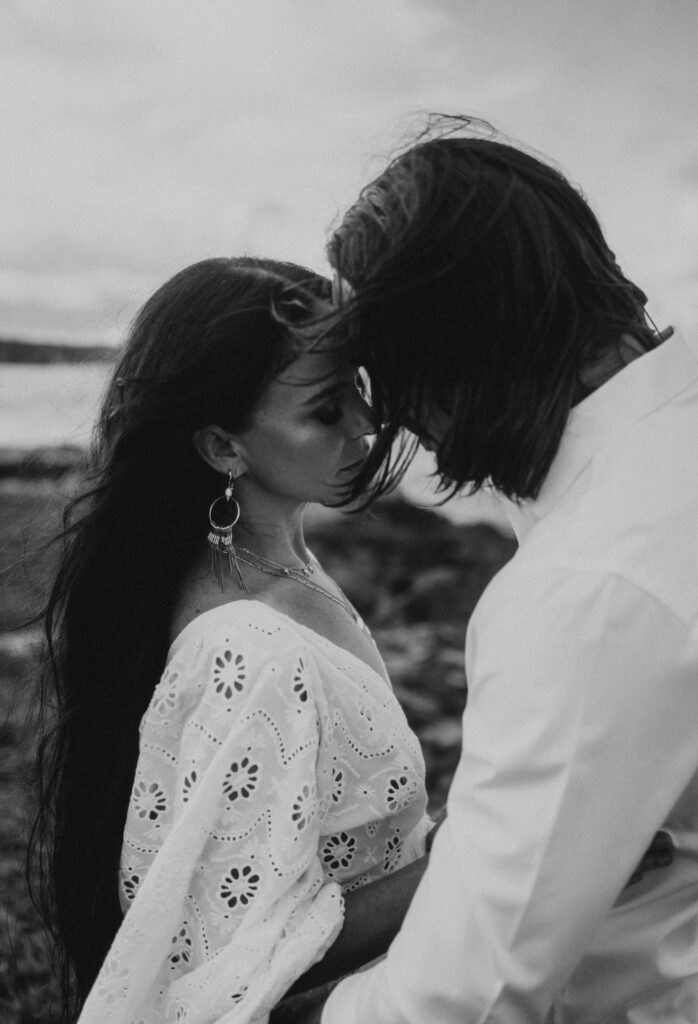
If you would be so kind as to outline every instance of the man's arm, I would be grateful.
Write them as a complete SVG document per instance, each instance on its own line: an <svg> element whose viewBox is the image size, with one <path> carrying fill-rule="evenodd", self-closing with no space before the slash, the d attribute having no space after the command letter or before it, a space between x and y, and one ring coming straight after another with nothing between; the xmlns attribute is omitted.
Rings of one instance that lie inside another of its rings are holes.
<svg viewBox="0 0 698 1024"><path fill-rule="evenodd" d="M298 979L283 1001L271 1014L269 1024L320 1024L324 1004L340 978L385 952L403 921L410 900L425 869L428 860L424 857L398 872L345 895L345 923L339 936L324 958ZM626 885L635 885L647 872L669 866L673 861L674 852L671 838L665 831L658 831ZM438 820L439 826L445 818L443 813ZM435 827L430 834L431 839L437 833Z"/></svg>
<svg viewBox="0 0 698 1024"><path fill-rule="evenodd" d="M469 707L464 720L464 749L448 800L449 815L434 844L431 862L397 938L383 963L340 984L329 998L322 1024L387 1024L433 1020L442 1023L507 1019L512 1024L541 1020L634 869L650 839L684 789L695 768L695 722L698 718L695 664L681 659L687 631L668 609L621 579L541 567L490 587L472 621L468 644Z"/></svg>

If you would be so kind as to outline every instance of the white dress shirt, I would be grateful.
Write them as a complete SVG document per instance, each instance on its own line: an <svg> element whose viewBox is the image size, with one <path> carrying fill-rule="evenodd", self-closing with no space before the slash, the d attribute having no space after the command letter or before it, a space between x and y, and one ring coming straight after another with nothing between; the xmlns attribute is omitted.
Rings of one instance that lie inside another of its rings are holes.
<svg viewBox="0 0 698 1024"><path fill-rule="evenodd" d="M487 587L470 622L465 648L470 700L464 717L463 752L449 795L447 820L434 841L430 864L402 927L384 962L339 984L324 1007L322 1024L540 1024L552 1009L565 1024L695 1024L698 1020L698 358L684 340L675 337L630 364L574 409L539 500L512 508L512 522L520 542L518 553ZM674 866L649 872L640 883L624 887L656 830L667 828L677 846Z"/></svg>

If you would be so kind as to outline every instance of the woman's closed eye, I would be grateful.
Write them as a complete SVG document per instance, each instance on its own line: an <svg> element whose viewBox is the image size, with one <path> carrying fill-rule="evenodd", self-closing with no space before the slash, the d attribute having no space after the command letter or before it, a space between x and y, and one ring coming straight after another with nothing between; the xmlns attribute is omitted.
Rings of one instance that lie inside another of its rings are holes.
<svg viewBox="0 0 698 1024"><path fill-rule="evenodd" d="M346 381L333 390L330 400L318 407L314 413L315 418L325 425L332 425L337 423L342 419L347 403L351 401L352 395L359 394L363 399L362 386L362 380L358 374L350 381Z"/></svg>
<svg viewBox="0 0 698 1024"><path fill-rule="evenodd" d="M338 423L343 416L344 410L341 404L335 403L335 404L317 409L314 414L315 418L325 425L332 425Z"/></svg>

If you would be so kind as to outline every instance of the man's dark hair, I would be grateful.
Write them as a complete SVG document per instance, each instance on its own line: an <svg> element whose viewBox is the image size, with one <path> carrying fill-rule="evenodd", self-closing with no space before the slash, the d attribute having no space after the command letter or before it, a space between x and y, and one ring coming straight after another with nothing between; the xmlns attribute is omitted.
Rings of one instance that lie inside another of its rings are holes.
<svg viewBox="0 0 698 1024"><path fill-rule="evenodd" d="M380 466L376 488L380 494L399 480L410 458L389 458L403 424L423 420L433 403L450 414L450 427L438 451L441 486L448 494L467 486L474 491L489 483L511 498L536 497L554 459L571 407L586 395L579 376L585 364L628 332L650 349L657 341L645 313L646 295L623 275L584 196L559 171L531 154L497 139L491 126L465 118L433 117L425 135L390 163L386 170L364 189L329 241L330 263L354 291L340 322L354 340L356 357L370 372L374 405L383 425L370 463L357 486L363 487Z"/></svg>

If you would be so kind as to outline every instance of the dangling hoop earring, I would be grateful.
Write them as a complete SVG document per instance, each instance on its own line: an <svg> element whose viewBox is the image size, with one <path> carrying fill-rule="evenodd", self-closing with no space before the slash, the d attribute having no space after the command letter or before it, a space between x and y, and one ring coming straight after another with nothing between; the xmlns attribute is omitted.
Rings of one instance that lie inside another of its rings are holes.
<svg viewBox="0 0 698 1024"><path fill-rule="evenodd" d="M224 561L227 560L230 576L236 576L241 589L248 591L237 560L235 548L233 544L233 529L240 517L240 505L233 496L233 484L235 477L229 470L227 484L223 496L214 500L209 509L209 518L210 530L207 537L209 548L209 562L211 570L221 589L223 589L223 573ZM224 504L223 508L216 508L222 501ZM215 509L218 521L213 520Z"/></svg>

